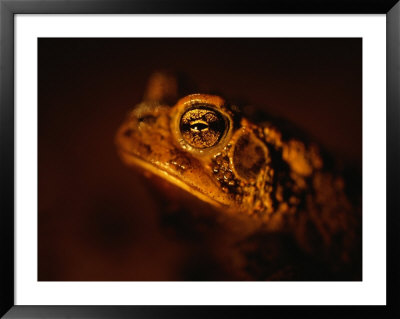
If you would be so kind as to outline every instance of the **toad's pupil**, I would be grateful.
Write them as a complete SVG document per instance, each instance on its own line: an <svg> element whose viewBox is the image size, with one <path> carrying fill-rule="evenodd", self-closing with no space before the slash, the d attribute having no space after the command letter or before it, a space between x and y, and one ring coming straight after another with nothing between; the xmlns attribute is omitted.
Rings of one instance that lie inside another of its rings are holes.
<svg viewBox="0 0 400 319"><path fill-rule="evenodd" d="M193 124L190 126L191 130L196 131L202 131L208 128L208 125L203 123L195 123L197 124Z"/></svg>

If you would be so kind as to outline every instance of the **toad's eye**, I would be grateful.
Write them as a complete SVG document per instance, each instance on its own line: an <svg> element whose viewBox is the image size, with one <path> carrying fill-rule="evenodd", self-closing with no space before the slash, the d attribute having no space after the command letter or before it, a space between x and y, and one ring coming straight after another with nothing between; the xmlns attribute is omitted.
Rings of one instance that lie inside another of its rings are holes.
<svg viewBox="0 0 400 319"><path fill-rule="evenodd" d="M180 122L180 129L182 136L186 143L195 148L202 149L212 147L216 145L224 134L227 128L226 120L221 113L207 106L197 106L188 110L182 115Z"/></svg>

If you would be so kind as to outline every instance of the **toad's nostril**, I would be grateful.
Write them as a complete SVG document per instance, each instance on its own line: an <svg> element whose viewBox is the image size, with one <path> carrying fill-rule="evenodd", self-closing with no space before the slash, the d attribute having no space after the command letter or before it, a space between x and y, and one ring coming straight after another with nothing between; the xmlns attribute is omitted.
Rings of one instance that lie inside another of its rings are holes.
<svg viewBox="0 0 400 319"><path fill-rule="evenodd" d="M123 133L124 136L126 137L130 137L132 134L133 130L131 129L126 129Z"/></svg>

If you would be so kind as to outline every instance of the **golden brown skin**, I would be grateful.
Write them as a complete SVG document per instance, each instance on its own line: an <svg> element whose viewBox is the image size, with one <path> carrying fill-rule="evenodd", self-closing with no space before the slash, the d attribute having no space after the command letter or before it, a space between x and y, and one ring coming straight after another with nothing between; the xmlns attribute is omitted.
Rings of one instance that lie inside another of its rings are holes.
<svg viewBox="0 0 400 319"><path fill-rule="evenodd" d="M217 208L221 213L238 220L238 224L242 231L242 238L257 234L291 233L302 250L337 269L355 264L354 255L360 255L360 210L351 204L345 193L346 184L343 178L324 168L324 161L317 144L303 142L295 136L286 136L272 123L255 123L245 117L236 106L229 105L218 95L194 94L181 98L175 105L171 106L163 102L163 96L173 97L175 93L168 88L177 88L159 73L151 81L143 102L133 109L118 131L116 141L120 155L125 163L139 167L158 176ZM357 272L352 278L360 280L361 271Z"/></svg>

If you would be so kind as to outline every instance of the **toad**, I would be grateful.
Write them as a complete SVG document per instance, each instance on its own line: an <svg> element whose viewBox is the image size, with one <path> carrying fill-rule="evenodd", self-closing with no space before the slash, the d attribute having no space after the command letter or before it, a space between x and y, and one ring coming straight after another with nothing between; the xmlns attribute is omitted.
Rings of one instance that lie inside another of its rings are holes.
<svg viewBox="0 0 400 319"><path fill-rule="evenodd" d="M271 269L272 259L277 257L286 246L270 237L290 238L299 249L299 254L309 256L306 263L324 264L332 275L344 269L356 268L349 279L361 279L360 255L361 219L360 208L349 197L345 178L333 168L317 144L291 133L272 120L263 121L219 96L197 93L178 98L176 79L163 73L155 73L151 78L142 102L134 107L118 130L116 137L117 148L123 162L160 178L193 195L201 201L207 203L227 219L235 220L233 228L238 229L236 245L239 241L246 257L257 255L259 262L242 264L251 275L247 279L259 278L266 279L283 278L303 280L309 278L293 275L277 275L307 266L279 267L266 274L262 268ZM345 281L349 277L332 276L327 280L334 278Z"/></svg>

